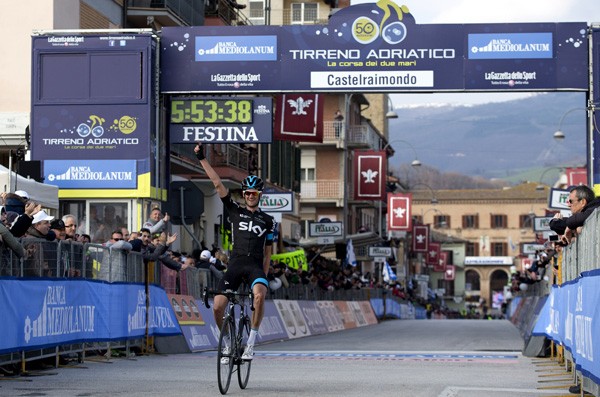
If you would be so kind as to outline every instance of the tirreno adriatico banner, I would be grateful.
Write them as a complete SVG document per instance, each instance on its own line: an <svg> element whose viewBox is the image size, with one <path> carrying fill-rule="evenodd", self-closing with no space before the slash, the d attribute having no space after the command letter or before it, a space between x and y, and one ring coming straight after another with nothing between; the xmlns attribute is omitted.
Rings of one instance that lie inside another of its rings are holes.
<svg viewBox="0 0 600 397"><path fill-rule="evenodd" d="M304 91L383 92L450 90L454 91L477 90L504 91L525 90L588 89L588 44L586 23L453 24L435 25L418 25L407 7L388 0L382 0L376 3L362 4L345 8L333 14L327 25L204 27L165 27L162 32L161 49L161 92L263 92Z"/></svg>

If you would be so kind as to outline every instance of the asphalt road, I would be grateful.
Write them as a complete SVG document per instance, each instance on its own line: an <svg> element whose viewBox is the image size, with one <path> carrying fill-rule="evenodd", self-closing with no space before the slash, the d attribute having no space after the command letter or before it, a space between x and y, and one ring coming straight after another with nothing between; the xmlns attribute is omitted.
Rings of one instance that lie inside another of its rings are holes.
<svg viewBox="0 0 600 397"><path fill-rule="evenodd" d="M447 397L554 396L567 395L572 376L551 360L524 357L520 354L523 343L517 330L510 322L503 320L392 320L373 326L295 340L270 343L257 348L248 388L242 391L233 378L228 395L297 396L408 396ZM207 396L220 395L217 385L215 351L191 354L165 355L156 354L141 356L130 359L114 358L107 361L98 357L89 358L83 363L31 372L30 376L0 377L0 396Z"/></svg>

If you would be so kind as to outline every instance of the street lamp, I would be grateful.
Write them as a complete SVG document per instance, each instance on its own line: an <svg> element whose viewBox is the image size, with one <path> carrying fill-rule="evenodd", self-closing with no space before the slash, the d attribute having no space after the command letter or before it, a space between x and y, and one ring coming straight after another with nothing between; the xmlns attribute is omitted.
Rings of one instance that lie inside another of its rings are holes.
<svg viewBox="0 0 600 397"><path fill-rule="evenodd" d="M431 204L438 204L439 202L439 201L436 197L435 193L432 187L425 183L420 182L415 184L411 187L411 190L415 188L417 186L423 186L429 189L431 193L432 197L431 200Z"/></svg>
<svg viewBox="0 0 600 397"><path fill-rule="evenodd" d="M565 134L562 131L562 125L564 120L567 115L575 111L579 110L583 110L587 111L589 109L585 108L573 108L568 110L562 115L558 125L558 130L553 134L553 138L557 140L562 140L565 138Z"/></svg>
<svg viewBox="0 0 600 397"><path fill-rule="evenodd" d="M392 143L395 143L400 142L405 144L412 149L413 152L415 156L415 159L411 162L411 166L416 167L418 167L422 165L422 164L418 159L417 153L414 147L408 142L404 140L398 140L400 139L396 140L393 140L387 143L383 148L384 152Z"/></svg>
<svg viewBox="0 0 600 397"><path fill-rule="evenodd" d="M394 109L393 103L388 94L387 98L389 106L389 109L385 116L387 120L388 119L396 119L399 117L395 110Z"/></svg>
<svg viewBox="0 0 600 397"><path fill-rule="evenodd" d="M564 172L564 168L562 167L549 167L543 171L539 179L539 183L536 187L536 190L540 191L545 189L546 185L543 184L544 177L548 171L557 170L559 171L559 179L560 177L560 173Z"/></svg>

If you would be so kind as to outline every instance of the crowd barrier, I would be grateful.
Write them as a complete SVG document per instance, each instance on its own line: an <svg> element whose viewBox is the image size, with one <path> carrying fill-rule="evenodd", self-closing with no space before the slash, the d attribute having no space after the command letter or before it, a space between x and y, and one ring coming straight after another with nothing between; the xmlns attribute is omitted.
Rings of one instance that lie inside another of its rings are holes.
<svg viewBox="0 0 600 397"><path fill-rule="evenodd" d="M535 323L530 329L532 335L546 337L563 350L567 368L575 368L577 376L581 381L583 390L596 396L600 396L600 343L600 291L597 286L600 281L600 211L595 210L586 221L581 234L568 246L563 249L559 265L560 282L552 287L547 298L539 311ZM535 311L532 304L528 310Z"/></svg>
<svg viewBox="0 0 600 397"><path fill-rule="evenodd" d="M91 352L109 354L122 349L128 356L132 350L146 352L159 347L162 342L179 334L189 339L191 348L214 346L215 327L203 327L212 331L201 333L198 328L189 329L188 322L180 326L178 314L183 312L204 313L203 322L211 324L213 319L199 303L204 287L215 289L218 279L210 270L191 268L177 272L157 262L145 263L140 253L108 248L102 245L63 241L50 242L39 239L25 238L21 240L26 252L25 258L17 258L12 251L5 249L0 253L0 296L6 297L0 311L0 316L11 326L0 329L0 366L20 364L23 372L27 362L52 357L59 363L59 358L69 354L77 354L81 361ZM377 322L377 317L414 318L416 311L405 304L401 310L396 301L385 297L383 289L324 291L317 287L298 285L270 292L266 309L271 315L267 316L261 326L259 342L271 338L294 337L362 326ZM187 296L186 304L177 301L176 296Z"/></svg>
<svg viewBox="0 0 600 397"><path fill-rule="evenodd" d="M258 344L274 340L285 340L338 331L376 324L378 321L369 301L332 301L284 300L277 299L265 301L264 315L257 338ZM197 299L190 295L168 295L179 322L183 335L168 337L156 337L155 342L157 351L166 354L203 351L213 349L217 347L219 336L219 330L214 320L212 309L205 308L202 299Z"/></svg>

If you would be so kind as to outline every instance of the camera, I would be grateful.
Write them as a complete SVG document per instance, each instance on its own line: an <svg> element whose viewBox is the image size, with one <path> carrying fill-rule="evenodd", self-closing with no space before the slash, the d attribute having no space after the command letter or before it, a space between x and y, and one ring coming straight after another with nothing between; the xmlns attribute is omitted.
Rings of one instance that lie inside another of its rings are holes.
<svg viewBox="0 0 600 397"><path fill-rule="evenodd" d="M550 235L548 238L549 241L559 241L559 235L555 234L554 235Z"/></svg>

